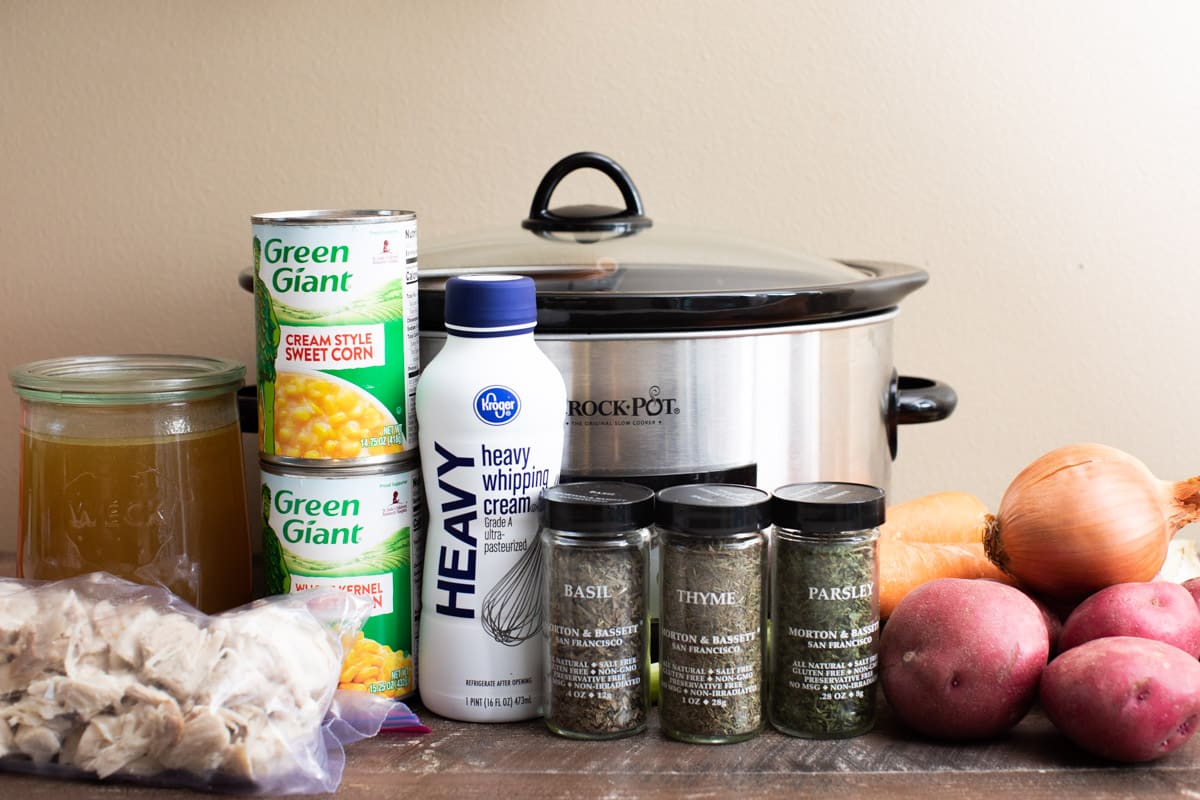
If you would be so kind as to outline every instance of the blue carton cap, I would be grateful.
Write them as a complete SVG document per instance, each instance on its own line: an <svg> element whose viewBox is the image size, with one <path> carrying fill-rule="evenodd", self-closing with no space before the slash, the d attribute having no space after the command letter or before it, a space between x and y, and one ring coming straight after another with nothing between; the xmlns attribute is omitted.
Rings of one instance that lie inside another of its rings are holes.
<svg viewBox="0 0 1200 800"><path fill-rule="evenodd" d="M537 323L536 288L533 279L526 276L506 274L472 274L452 277L446 282L444 319L447 331L457 335L482 337L512 335L531 331Z"/></svg>

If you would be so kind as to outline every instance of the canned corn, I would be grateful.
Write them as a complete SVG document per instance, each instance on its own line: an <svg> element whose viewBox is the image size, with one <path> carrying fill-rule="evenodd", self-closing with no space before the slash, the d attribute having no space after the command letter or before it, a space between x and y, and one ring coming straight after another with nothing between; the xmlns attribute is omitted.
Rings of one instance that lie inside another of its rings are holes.
<svg viewBox="0 0 1200 800"><path fill-rule="evenodd" d="M280 211L252 217L260 457L278 463L383 463L417 446L414 400L419 364L417 245L416 218L413 212L384 210Z"/></svg>
<svg viewBox="0 0 1200 800"><path fill-rule="evenodd" d="M416 660L424 522L419 468L416 458L405 457L387 464L326 467L292 467L260 460L263 528L263 554L266 589L270 595L296 592L315 587L332 587L369 600L373 610L356 642L347 650L338 687L342 689L369 692L399 699L412 695L416 687Z"/></svg>

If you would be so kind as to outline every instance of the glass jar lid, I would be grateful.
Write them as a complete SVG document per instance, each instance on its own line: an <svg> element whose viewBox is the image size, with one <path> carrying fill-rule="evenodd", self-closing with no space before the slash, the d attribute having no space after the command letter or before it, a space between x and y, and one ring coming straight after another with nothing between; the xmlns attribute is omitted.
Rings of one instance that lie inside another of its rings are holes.
<svg viewBox="0 0 1200 800"><path fill-rule="evenodd" d="M194 400L218 396L236 391L244 382L245 366L229 360L199 356L156 354L122 354L60 357L28 363L10 370L9 376L14 390L19 396L27 399L79 405L112 405Z"/></svg>

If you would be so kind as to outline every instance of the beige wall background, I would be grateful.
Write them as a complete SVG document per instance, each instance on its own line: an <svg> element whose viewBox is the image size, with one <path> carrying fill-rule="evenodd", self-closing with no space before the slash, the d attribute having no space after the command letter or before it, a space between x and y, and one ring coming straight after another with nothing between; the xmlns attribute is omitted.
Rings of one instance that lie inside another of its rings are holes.
<svg viewBox="0 0 1200 800"><path fill-rule="evenodd" d="M418 211L422 243L480 227L517 223L541 174L559 157L582 148L606 152L629 169L657 221L713 227L819 254L904 261L927 268L932 281L905 302L896 325L896 363L901 372L944 379L960 393L960 409L946 422L903 428L892 488L895 500L951 487L972 491L994 508L1012 475L1041 452L1071 441L1097 440L1129 450L1165 479L1200 473L1200 435L1193 425L1200 378L1195 366L1200 273L1200 5L1186 1L1038 0L747 1L245 2L3 0L0 4L0 261L4 281L0 361L5 367L57 355L155 350L224 355L253 365L252 305L235 278L249 260L249 215L259 211L317 207L403 207ZM17 400L11 393L0 416L0 550L13 548L17 513Z"/></svg>

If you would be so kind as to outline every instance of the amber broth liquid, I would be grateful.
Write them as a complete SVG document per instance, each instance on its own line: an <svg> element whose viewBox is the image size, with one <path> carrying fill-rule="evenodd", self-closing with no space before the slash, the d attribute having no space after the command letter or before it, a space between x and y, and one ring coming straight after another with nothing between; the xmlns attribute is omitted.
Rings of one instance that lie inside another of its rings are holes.
<svg viewBox="0 0 1200 800"><path fill-rule="evenodd" d="M252 569L239 427L234 424L213 431L153 439L113 440L52 438L22 430L18 577L52 580L103 570L138 583L162 585L208 614L242 605L252 599Z"/></svg>

